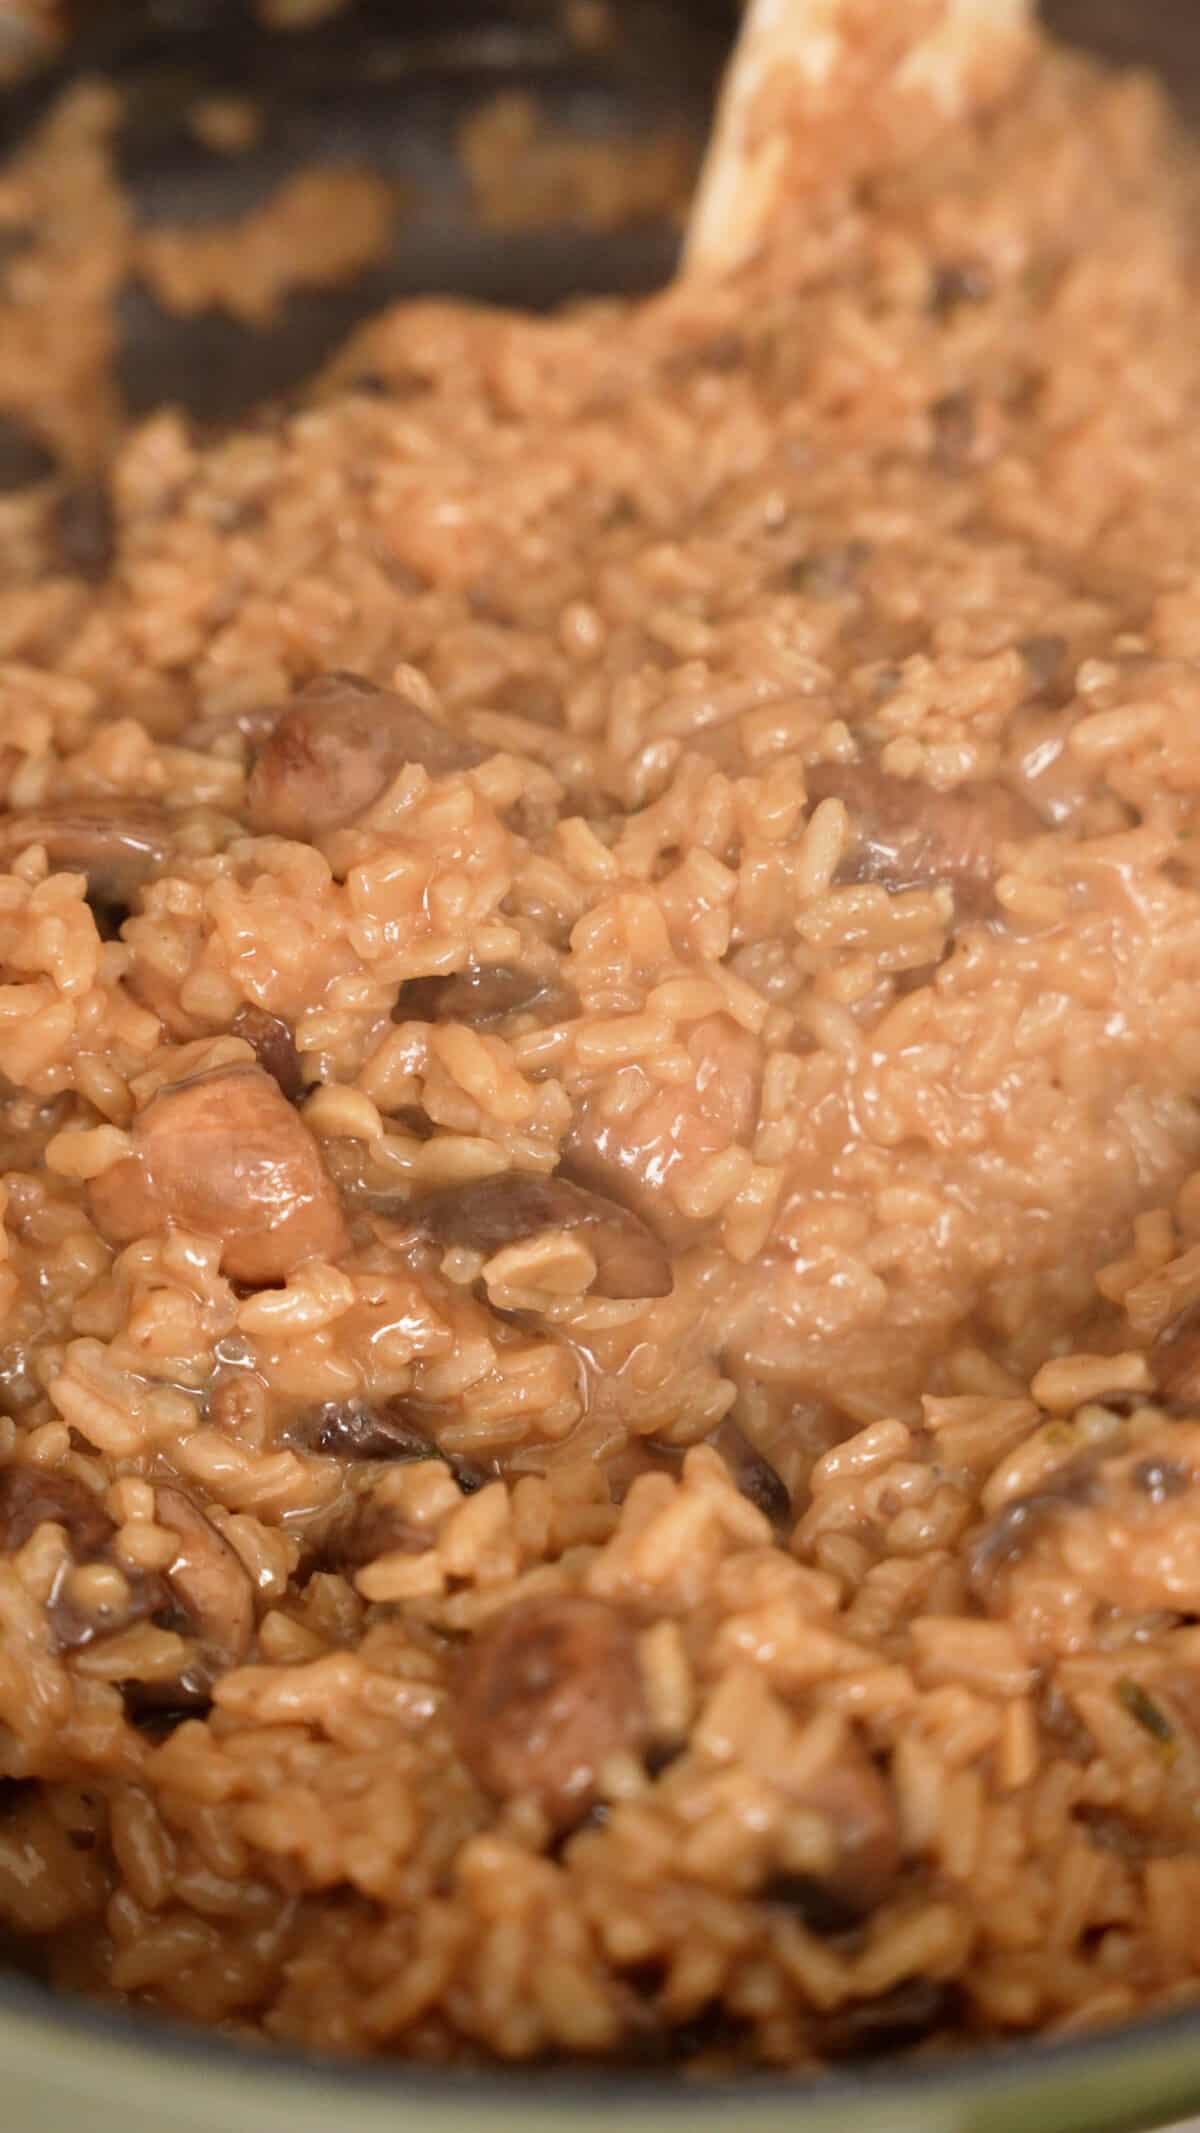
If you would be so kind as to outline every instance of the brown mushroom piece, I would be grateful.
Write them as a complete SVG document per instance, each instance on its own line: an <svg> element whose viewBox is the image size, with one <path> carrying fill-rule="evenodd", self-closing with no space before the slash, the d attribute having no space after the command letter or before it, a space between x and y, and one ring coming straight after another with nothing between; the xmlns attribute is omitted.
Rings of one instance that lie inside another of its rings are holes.
<svg viewBox="0 0 1200 2133"><path fill-rule="evenodd" d="M1074 1812L1073 1821L1086 1832L1096 1849L1115 1855L1128 1863L1140 1865L1149 1859L1171 1857L1177 1855L1179 1839L1169 1828L1157 1830L1131 1820L1117 1810L1085 1806ZM1092 1747L1091 1736L1084 1734L1090 1752Z"/></svg>
<svg viewBox="0 0 1200 2133"><path fill-rule="evenodd" d="M1098 1449L1075 1459L1028 1496L1004 1506L966 1542L968 1573L975 1592L992 1611L1011 1613L1020 1566L1028 1562L1034 1583L1046 1578L1069 1582L1097 1611L1200 1614L1200 1549L1193 1498L1200 1486L1200 1422L1170 1421L1101 1457Z"/></svg>
<svg viewBox="0 0 1200 2133"><path fill-rule="evenodd" d="M647 1299L671 1294L673 1280L669 1257L639 1218L614 1202L559 1178L509 1173L460 1187L449 1188L425 1198L412 1212L419 1225L440 1244L478 1250L490 1256L506 1246L546 1232L568 1231L580 1234L597 1264L591 1293L608 1299Z"/></svg>
<svg viewBox="0 0 1200 2133"><path fill-rule="evenodd" d="M257 1066L233 1066L161 1088L133 1122L131 1152L94 1180L89 1190L92 1216L102 1234L118 1247L172 1224L222 1241L222 1267L230 1277L256 1287L281 1282L309 1257L334 1257L347 1246L347 1234L336 1190L316 1141L269 1074Z"/></svg>
<svg viewBox="0 0 1200 2133"><path fill-rule="evenodd" d="M987 261L981 258L961 257L941 261L934 270L929 299L930 310L939 318L946 318L961 306L985 303L994 295L996 286L995 276Z"/></svg>
<svg viewBox="0 0 1200 2133"><path fill-rule="evenodd" d="M356 1497L325 1525L305 1564L306 1571L321 1570L343 1574L356 1571L388 1554L427 1554L433 1545L432 1537L409 1519L400 1507L368 1492Z"/></svg>
<svg viewBox="0 0 1200 2133"><path fill-rule="evenodd" d="M1027 670L1030 694L1042 695L1062 680L1068 669L1070 650L1069 640L1058 633L1039 633L1023 639L1016 645Z"/></svg>
<svg viewBox="0 0 1200 2133"><path fill-rule="evenodd" d="M1174 1320L1156 1340L1150 1352L1149 1363L1156 1381L1162 1403L1168 1412L1177 1415L1200 1415L1200 1312L1192 1310Z"/></svg>
<svg viewBox="0 0 1200 2133"><path fill-rule="evenodd" d="M716 1013L696 1022L685 1037L691 1068L686 1081L662 1086L647 1080L644 1099L615 1119L608 1113L603 1086L579 1104L563 1159L581 1182L600 1191L614 1190L669 1248L682 1249L702 1236L711 1225L684 1212L673 1189L680 1181L685 1183L708 1158L752 1141L759 1114L763 1052L759 1038L724 1013Z"/></svg>
<svg viewBox="0 0 1200 2133"><path fill-rule="evenodd" d="M164 1574L184 1631L195 1636L214 1665L222 1668L238 1664L250 1650L254 1629L254 1596L250 1576L237 1553L183 1491L171 1485L156 1486L156 1524L178 1537L178 1551Z"/></svg>
<svg viewBox="0 0 1200 2133"><path fill-rule="evenodd" d="M1001 868L1000 847L1004 842L1026 840L1044 828L1040 818L1026 801L997 781L983 781L946 792L888 774L870 762L851 765L814 764L807 773L808 794L813 804L830 797L842 800L851 815L857 840L840 873L841 880L879 883L894 892L944 883L953 890L957 905L968 914L985 915L993 906L994 881Z"/></svg>
<svg viewBox="0 0 1200 2133"><path fill-rule="evenodd" d="M969 1585L977 1598L989 1605L1002 1602L999 1587L1005 1572L1019 1564L1064 1508L1094 1504L1100 1488L1097 1460L1089 1458L1070 1463L1048 1478L1039 1488L1005 1503L967 1541L965 1552Z"/></svg>
<svg viewBox="0 0 1200 2133"><path fill-rule="evenodd" d="M14 1465L0 1471L0 1554L14 1554L44 1524L54 1524L65 1530L80 1561L101 1556L116 1530L114 1522L92 1490L68 1474L25 1465Z"/></svg>
<svg viewBox="0 0 1200 2133"><path fill-rule="evenodd" d="M108 576L116 559L118 531L113 495L110 485L103 478L88 478L67 489L59 502L53 518L53 529L59 559L64 570L94 585L100 585Z"/></svg>
<svg viewBox="0 0 1200 2133"><path fill-rule="evenodd" d="M70 1474L25 1466L11 1466L0 1472L0 1555L16 1553L42 1525L57 1525L65 1534L71 1558L66 1574L58 1578L46 1608L58 1651L73 1651L155 1613L162 1605L165 1590L158 1577L113 1562L111 1547L117 1527L95 1494ZM87 1605L72 1587L69 1571L100 1563L120 1570L120 1582Z"/></svg>
<svg viewBox="0 0 1200 2133"><path fill-rule="evenodd" d="M345 826L366 812L407 764L419 764L432 778L468 768L483 759L478 748L432 720L407 698L349 674L333 673L308 686L281 713L255 759L246 790L246 817L256 833L305 840Z"/></svg>
<svg viewBox="0 0 1200 2133"><path fill-rule="evenodd" d="M709 1440L728 1466L740 1492L782 1532L789 1530L792 1520L792 1506L790 1492L776 1469L752 1443L737 1423L730 1418L720 1424Z"/></svg>
<svg viewBox="0 0 1200 2133"><path fill-rule="evenodd" d="M447 978L414 980L404 986L393 1012L395 1021L461 1022L476 1028L489 1028L518 1013L533 1014L540 1023L549 1024L568 1020L579 1013L579 999L573 989L555 975L518 964L473 965Z"/></svg>
<svg viewBox="0 0 1200 2133"><path fill-rule="evenodd" d="M289 1432L290 1437L327 1456L339 1456L351 1461L404 1462L439 1456L428 1432L408 1420L402 1399L374 1403L355 1401L325 1404L300 1420Z"/></svg>
<svg viewBox="0 0 1200 2133"><path fill-rule="evenodd" d="M57 458L47 441L10 409L0 407L0 496L30 488L49 479L57 470Z"/></svg>
<svg viewBox="0 0 1200 2133"><path fill-rule="evenodd" d="M533 1794L559 1829L578 1823L592 1805L604 1763L615 1754L641 1752L649 1733L631 1621L605 1602L578 1594L544 1594L515 1603L482 1628L467 1651L459 1672L453 1717L460 1756L484 1791L501 1801Z"/></svg>
<svg viewBox="0 0 1200 2133"><path fill-rule="evenodd" d="M100 802L62 801L31 810L0 815L0 867L8 866L33 845L44 847L51 871L81 872L86 876L88 896L109 905L127 906L170 857L172 842L169 818L151 803L114 800Z"/></svg>
<svg viewBox="0 0 1200 2133"><path fill-rule="evenodd" d="M515 963L469 967L449 979L439 1004L439 1019L461 1021L476 1027L486 1027L519 1013L533 1014L540 1022L550 1024L568 1020L579 1013L579 997L565 981L553 974Z"/></svg>
<svg viewBox="0 0 1200 2133"><path fill-rule="evenodd" d="M790 1492L774 1466L759 1452L736 1422L728 1417L705 1440L720 1454L740 1492L782 1533L789 1531L793 1519ZM688 1447L646 1437L632 1445L623 1466L631 1466L630 1482L638 1473L656 1466L680 1473ZM638 1459L640 1454L649 1454L649 1462Z"/></svg>
<svg viewBox="0 0 1200 2133"><path fill-rule="evenodd" d="M431 1413L415 1398L400 1395L378 1402L355 1400L325 1404L298 1417L285 1431L288 1441L325 1456L341 1458L348 1463L400 1464L426 1460L443 1460L465 1494L476 1493L490 1477L482 1468L442 1452L433 1435Z"/></svg>
<svg viewBox="0 0 1200 2133"><path fill-rule="evenodd" d="M250 1044L255 1052L258 1063L274 1080L287 1101L294 1104L303 1093L305 1082L293 1034L287 1023L252 1004L246 1002L236 1013L231 1024L231 1032Z"/></svg>
<svg viewBox="0 0 1200 2133"><path fill-rule="evenodd" d="M834 1939L858 1933L865 1915L857 1904L849 1901L828 1883L810 1874L780 1873L773 1876L762 1891L762 1898L771 1911L796 1916L808 1932L823 1938Z"/></svg>
<svg viewBox="0 0 1200 2133"><path fill-rule="evenodd" d="M815 2041L821 2057L837 2062L864 2061L913 2050L941 2031L960 2031L964 2012L961 1990L952 1982L922 1977L906 1979L875 1999L851 2003L819 2019L815 2026Z"/></svg>
<svg viewBox="0 0 1200 2133"><path fill-rule="evenodd" d="M806 1782L798 1804L827 1820L835 1836L836 1860L833 1869L821 1881L830 1898L860 1918L869 1915L893 1888L901 1861L899 1826L890 1788L857 1733L851 1731Z"/></svg>

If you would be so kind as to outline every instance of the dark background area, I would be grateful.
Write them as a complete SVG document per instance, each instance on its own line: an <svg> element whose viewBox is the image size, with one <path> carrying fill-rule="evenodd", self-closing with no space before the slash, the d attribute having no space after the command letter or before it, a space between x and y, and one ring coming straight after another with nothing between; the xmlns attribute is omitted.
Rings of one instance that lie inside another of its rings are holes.
<svg viewBox="0 0 1200 2133"><path fill-rule="evenodd" d="M1041 12L1054 29L1073 42L1084 44L1124 64L1150 64L1168 81L1180 105L1200 122L1200 0L1046 0Z"/></svg>
<svg viewBox="0 0 1200 2133"><path fill-rule="evenodd" d="M71 12L75 33L60 59L0 93L0 160L15 149L64 83L81 74L109 75L129 91L119 147L122 173L143 226L201 227L234 219L264 201L291 172L317 163L366 167L395 182L403 206L388 255L349 283L289 297L270 329L252 329L217 309L184 319L166 312L141 283L131 283L121 303L121 379L135 413L175 398L202 420L223 421L308 377L358 320L400 297L434 291L541 310L571 296L648 290L670 277L679 229L665 218L615 230L588 230L562 224L501 232L481 220L461 168L457 144L463 120L501 90L527 90L556 131L586 141L638 140L671 127L701 146L739 10L737 0L612 0L617 35L594 50L571 37L566 0L354 0L308 29L270 30L246 0L79 0ZM1200 123L1200 0L1046 0L1045 17L1065 36L1124 61L1148 62L1164 75L1182 107ZM205 149L187 126L187 112L197 98L232 90L253 98L263 113L262 135L252 151L233 157Z"/></svg>

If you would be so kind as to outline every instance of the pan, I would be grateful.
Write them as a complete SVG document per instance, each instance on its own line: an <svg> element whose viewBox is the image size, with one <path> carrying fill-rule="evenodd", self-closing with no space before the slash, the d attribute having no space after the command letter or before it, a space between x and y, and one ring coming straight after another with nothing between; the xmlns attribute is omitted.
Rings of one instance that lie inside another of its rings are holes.
<svg viewBox="0 0 1200 2133"><path fill-rule="evenodd" d="M177 317L136 280L122 292L116 373L130 412L182 404L200 424L221 425L303 385L355 322L402 296L434 291L540 310L581 295L643 293L671 276L680 232L669 200L599 228L548 213L513 224L494 217L463 175L462 125L497 96L528 96L564 138L597 145L671 138L698 155L737 11L735 0L633 0L609 13L611 31L593 43L578 35L578 12L535 0L444 0L434 7L360 0L286 34L233 0L133 0L80 13L74 38L55 55L34 44L29 67L0 93L0 160L14 152L62 88L78 77L110 79L125 95L119 165L142 228L204 228L244 216L305 164L371 166L406 201L389 243L368 268L324 289L291 294L272 319L256 327L213 309ZM0 1970L0 2123L7 2133L132 2133L619 2133L734 2127L745 2133L1061 2133L1135 2133L1200 2110L1200 2010L1176 2013L1089 2038L979 2050L941 2063L803 2078L763 2075L697 2089L637 2074L480 2072L334 2064L53 1998L34 1978ZM1053 0L1046 13L1062 34L1116 58L1155 66L1185 111L1200 124L1200 8L1191 0ZM234 158L205 146L186 122L197 102L234 96L258 112L252 148Z"/></svg>

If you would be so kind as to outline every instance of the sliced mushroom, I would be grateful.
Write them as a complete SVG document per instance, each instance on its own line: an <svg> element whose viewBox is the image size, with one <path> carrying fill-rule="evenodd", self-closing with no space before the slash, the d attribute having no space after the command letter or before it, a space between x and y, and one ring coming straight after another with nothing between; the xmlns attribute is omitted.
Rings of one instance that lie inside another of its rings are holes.
<svg viewBox="0 0 1200 2133"><path fill-rule="evenodd" d="M323 1454L355 1461L414 1461L436 1455L427 1433L411 1424L404 1416L402 1401L371 1404L354 1401L321 1406L288 1433Z"/></svg>
<svg viewBox="0 0 1200 2133"><path fill-rule="evenodd" d="M106 1561L121 1574L116 1596L82 1603L69 1577L59 1578L46 1610L59 1652L74 1652L141 1621L157 1617L166 1599L164 1584L157 1573L135 1570L122 1563L116 1564L107 1555L94 1560Z"/></svg>
<svg viewBox="0 0 1200 2133"><path fill-rule="evenodd" d="M388 1554L427 1554L433 1545L431 1536L405 1516L399 1506L366 1493L338 1514L326 1526L307 1567L341 1573L356 1571Z"/></svg>
<svg viewBox="0 0 1200 2133"><path fill-rule="evenodd" d="M1017 647L1028 671L1030 694L1041 695L1062 680L1067 669L1070 651L1069 640L1057 633L1039 633L1021 640Z"/></svg>
<svg viewBox="0 0 1200 2133"><path fill-rule="evenodd" d="M995 293L996 283L992 269L983 258L962 257L943 261L935 268L930 293L930 310L938 318L947 318L964 306L972 306L988 302Z"/></svg>
<svg viewBox="0 0 1200 2133"><path fill-rule="evenodd" d="M1035 1579L1066 1580L1100 1612L1200 1614L1200 1562L1195 1544L1196 1515L1192 1497L1200 1488L1200 1422L1166 1421L1131 1444L1121 1440L1076 1459L1027 1496L1005 1506L968 1540L966 1552L971 1585L986 1605L1006 1614L1014 1606L1010 1582L1027 1556Z"/></svg>
<svg viewBox="0 0 1200 2133"><path fill-rule="evenodd" d="M407 764L418 764L434 777L471 767L482 759L479 749L433 721L403 696L382 690L354 675L335 673L310 685L282 712L258 754L247 783L246 816L254 831L306 841L352 822L370 808Z"/></svg>
<svg viewBox="0 0 1200 2133"><path fill-rule="evenodd" d="M111 1242L120 1246L172 1224L221 1240L223 1269L233 1278L257 1286L283 1281L306 1258L336 1256L348 1242L336 1188L325 1168L317 1142L271 1078L258 1065L223 1069L162 1088L133 1122L132 1151L91 1183L90 1206L96 1225Z"/></svg>
<svg viewBox="0 0 1200 2133"><path fill-rule="evenodd" d="M532 1013L545 1024L569 1020L580 1011L577 993L554 975L516 964L473 966L446 979L415 980L403 988L394 1012L395 1021L453 1021L484 1029L518 1013Z"/></svg>
<svg viewBox="0 0 1200 2133"><path fill-rule="evenodd" d="M36 1795L38 1788L35 1780L0 1777L0 1822L15 1813L21 1806Z"/></svg>
<svg viewBox="0 0 1200 2133"><path fill-rule="evenodd" d="M155 1494L157 1524L178 1537L179 1550L164 1576L182 1620L181 1626L198 1639L214 1664L224 1667L235 1665L245 1658L253 1639L255 1614L253 1589L248 1571L232 1547L183 1491L173 1486L158 1485Z"/></svg>
<svg viewBox="0 0 1200 2133"><path fill-rule="evenodd" d="M63 569L93 584L99 584L109 575L116 557L117 543L117 524L111 488L105 480L96 478L83 481L68 489L61 499L54 514L54 533Z"/></svg>
<svg viewBox="0 0 1200 2133"><path fill-rule="evenodd" d="M66 1532L78 1559L84 1561L102 1555L116 1530L115 1524L95 1494L75 1478L64 1473L19 1464L0 1471L0 1554L14 1554L44 1524L58 1525Z"/></svg>
<svg viewBox="0 0 1200 2133"><path fill-rule="evenodd" d="M287 1023L248 1002L237 1011L231 1024L231 1032L253 1046L259 1064L274 1080L287 1101L294 1104L303 1093L305 1082L293 1034Z"/></svg>
<svg viewBox="0 0 1200 2133"><path fill-rule="evenodd" d="M476 1027L486 1027L518 1013L533 1014L545 1024L567 1021L579 1013L579 997L570 986L555 975L520 965L501 964L488 966L472 966L448 980L439 1003L439 1019L465 1022Z"/></svg>
<svg viewBox="0 0 1200 2133"><path fill-rule="evenodd" d="M605 1761L619 1752L639 1752L648 1732L633 1626L609 1604L583 1595L546 1594L518 1602L485 1625L469 1648L460 1668L453 1714L461 1757L483 1789L501 1801L532 1794L559 1828L575 1825L590 1808Z"/></svg>
<svg viewBox="0 0 1200 2133"><path fill-rule="evenodd" d="M835 1866L824 1880L829 1893L848 1909L864 1918L877 1908L894 1886L901 1863L899 1826L891 1791L857 1733L849 1732L822 1767L813 1772L805 1784L799 1804L827 1820L834 1834L837 1854Z"/></svg>
<svg viewBox="0 0 1200 2133"><path fill-rule="evenodd" d="M432 1413L413 1397L400 1395L381 1402L351 1401L325 1404L294 1421L287 1431L289 1440L326 1456L337 1457L351 1463L402 1463L433 1459L445 1461L465 1495L475 1493L490 1477L482 1468L442 1452L432 1433Z"/></svg>
<svg viewBox="0 0 1200 2133"><path fill-rule="evenodd" d="M638 1218L614 1202L558 1178L509 1173L431 1195L414 1209L415 1220L441 1244L478 1250L490 1256L510 1244L545 1232L580 1231L596 1263L593 1293L611 1299L641 1299L668 1295L674 1286L670 1262L662 1247Z"/></svg>
<svg viewBox="0 0 1200 2133"><path fill-rule="evenodd" d="M751 1443L734 1419L728 1417L705 1440L720 1453L741 1493L781 1532L789 1532L792 1521L791 1495L777 1470ZM653 1465L680 1473L688 1447L648 1437L635 1443L617 1468L627 1487L640 1471L648 1471L647 1462L638 1455L648 1454Z"/></svg>
<svg viewBox="0 0 1200 2133"><path fill-rule="evenodd" d="M46 441L9 410L0 409L0 495L16 492L43 482L56 472L57 465L55 455Z"/></svg>
<svg viewBox="0 0 1200 2133"><path fill-rule="evenodd" d="M1200 1312L1192 1310L1177 1318L1156 1340L1150 1352L1149 1360L1163 1405L1174 1415L1200 1415Z"/></svg>
<svg viewBox="0 0 1200 2133"><path fill-rule="evenodd" d="M835 1888L811 1875L781 1874L773 1877L762 1892L763 1901L772 1909L795 1915L809 1932L830 1939L857 1932L863 1921L863 1913L857 1905L846 1900Z"/></svg>
<svg viewBox="0 0 1200 2133"><path fill-rule="evenodd" d="M0 815L0 867L8 866L33 845L44 847L51 870L81 872L87 877L88 895L106 904L128 906L148 880L165 866L173 850L169 818L154 804L113 799L101 802L61 801L30 811Z"/></svg>
<svg viewBox="0 0 1200 2133"><path fill-rule="evenodd" d="M71 1652L155 1613L162 1604L165 1590L158 1577L113 1562L112 1545L117 1527L96 1496L70 1474L15 1465L0 1472L0 1554L14 1554L42 1525L51 1524L64 1530L72 1562L56 1583L47 1605L47 1616L59 1652ZM119 1570L120 1578L107 1581L103 1592L87 1605L81 1599L69 1571L99 1563Z"/></svg>
<svg viewBox="0 0 1200 2133"><path fill-rule="evenodd" d="M822 2057L836 2061L873 2059L915 2049L939 2032L961 2032L963 2007L961 1990L953 1983L927 1978L914 1978L903 1981L875 1999L853 2003L819 2019L813 2040Z"/></svg>
<svg viewBox="0 0 1200 2133"><path fill-rule="evenodd" d="M786 581L790 589L814 599L834 599L854 591L873 554L871 543L858 539L852 539L833 546L811 551L795 560L787 570Z"/></svg>
<svg viewBox="0 0 1200 2133"><path fill-rule="evenodd" d="M726 1462L742 1494L762 1512L778 1530L786 1532L792 1524L792 1506L790 1493L776 1469L750 1441L735 1421L730 1418L720 1424L709 1440Z"/></svg>
<svg viewBox="0 0 1200 2133"><path fill-rule="evenodd" d="M209 1670L200 1665L187 1668L179 1682L166 1688L144 1682L124 1684L127 1718L146 1740L156 1746L167 1740L182 1724L204 1718L211 1709Z"/></svg>
<svg viewBox="0 0 1200 2133"><path fill-rule="evenodd" d="M709 2075L735 2071L745 2065L754 2032L746 2019L735 2015L717 1999L709 2002L689 2019L663 2028L652 2007L643 2006L636 1995L623 2049L626 2060L632 2066L648 2068L666 2067ZM643 1990L659 1991L663 1981L655 1964L637 1966L640 1973L651 1973Z"/></svg>
<svg viewBox="0 0 1200 2133"><path fill-rule="evenodd" d="M1035 1490L1007 1502L969 1538L966 1549L968 1576L973 1592L987 1604L997 1598L997 1582L1005 1571L1022 1561L1049 1523L1067 1507L1088 1505L1096 1501L1100 1486L1096 1459L1088 1458L1063 1467Z"/></svg>
<svg viewBox="0 0 1200 2133"><path fill-rule="evenodd" d="M712 1223L687 1214L676 1191L709 1158L752 1140L760 1109L762 1050L760 1039L722 1012L698 1020L686 1036L691 1071L684 1081L663 1086L648 1082L644 1100L616 1119L609 1114L603 1087L579 1103L563 1159L581 1182L601 1192L612 1191L671 1249L683 1249L703 1236Z"/></svg>
<svg viewBox="0 0 1200 2133"><path fill-rule="evenodd" d="M1044 826L1031 806L1006 787L992 780L942 793L916 782L893 777L866 762L851 766L816 765L807 772L808 797L815 803L832 796L843 801L852 816L858 842L842 870L842 879L881 883L892 892L943 883L951 887L961 909L982 914L991 908L1002 842L1027 840Z"/></svg>
<svg viewBox="0 0 1200 2133"><path fill-rule="evenodd" d="M1068 1761L1084 1764L1092 1760L1094 1749L1093 1739L1055 1679L1047 1679L1035 1693L1035 1709L1039 1725L1050 1739L1055 1754Z"/></svg>

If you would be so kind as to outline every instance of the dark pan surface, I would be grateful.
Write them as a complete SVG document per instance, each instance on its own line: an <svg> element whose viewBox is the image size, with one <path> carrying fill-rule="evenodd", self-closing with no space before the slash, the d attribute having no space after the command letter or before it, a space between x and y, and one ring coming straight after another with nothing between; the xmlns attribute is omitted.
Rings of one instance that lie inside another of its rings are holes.
<svg viewBox="0 0 1200 2133"><path fill-rule="evenodd" d="M263 30L244 0L129 0L94 13L64 61L0 99L0 160L17 145L66 81L85 73L113 80L126 94L118 166L141 228L198 229L232 221L264 203L289 176L318 166L367 170L395 185L398 211L391 247L370 270L329 289L293 293L268 328L253 328L216 309L183 319L168 312L140 282L127 287L120 305L119 380L134 414L172 399L203 420L226 423L265 397L285 393L311 374L355 323L401 297L437 292L542 311L572 296L649 291L669 278L677 255L679 228L664 216L611 230L562 223L500 230L481 220L462 171L457 142L463 122L503 91L527 93L554 134L584 144L648 143L668 132L700 151L731 26L729 7L697 0L626 0L611 44L592 51L571 42L556 5L450 0L439 8L361 0L303 34ZM230 91L253 101L262 119L254 147L234 157L204 147L189 130L189 112L199 99Z"/></svg>
<svg viewBox="0 0 1200 2133"><path fill-rule="evenodd" d="M1047 0L1042 12L1055 29L1068 41L1087 46L1120 63L1150 66L1165 79L1180 107L1189 118L1200 123L1200 7L1195 0Z"/></svg>
<svg viewBox="0 0 1200 2133"><path fill-rule="evenodd" d="M369 269L331 287L293 291L268 327L251 326L218 308L184 318L167 310L141 281L130 282L119 302L118 377L128 408L136 416L170 400L203 422L223 424L303 384L358 322L396 300L420 294L451 294L538 311L573 297L644 293L668 280L677 258L679 228L662 216L617 229L584 229L566 222L501 231L481 221L463 174L457 144L462 123L500 91L527 92L554 131L581 142L636 143L670 130L700 149L738 11L736 0L617 0L618 34L609 47L590 51L572 43L555 0L357 0L302 34L264 29L248 0L110 0L80 9L78 34L64 59L0 97L0 161L17 146L67 81L88 74L113 80L127 93L119 144L120 171L142 228L202 229L250 213L297 171L318 166L367 169L395 184L401 208L389 250ZM1200 119L1200 4L1186 0L1047 0L1046 16L1062 34L1121 60L1153 63L1166 77L1183 107ZM234 157L205 148L188 127L188 114L199 98L231 91L253 99L263 118L254 148Z"/></svg>

